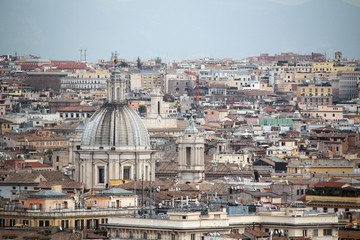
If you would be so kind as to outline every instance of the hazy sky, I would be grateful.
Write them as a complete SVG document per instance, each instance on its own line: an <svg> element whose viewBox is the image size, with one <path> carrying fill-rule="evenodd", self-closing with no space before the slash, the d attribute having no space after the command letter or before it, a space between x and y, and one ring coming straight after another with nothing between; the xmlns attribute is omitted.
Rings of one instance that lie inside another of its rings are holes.
<svg viewBox="0 0 360 240"><path fill-rule="evenodd" d="M109 59L112 51L117 51L120 57L135 61L138 55L142 59L148 59L160 56L166 61L189 59L204 57L230 57L239 59L265 52L272 54L290 51L303 54L313 52L326 52L329 57L333 57L333 53L338 50L342 51L345 58L360 58L360 0L57 0L0 0L0 54L14 54L16 50L19 55L31 54L47 58L63 60L80 60L80 48L87 48L88 60Z"/></svg>

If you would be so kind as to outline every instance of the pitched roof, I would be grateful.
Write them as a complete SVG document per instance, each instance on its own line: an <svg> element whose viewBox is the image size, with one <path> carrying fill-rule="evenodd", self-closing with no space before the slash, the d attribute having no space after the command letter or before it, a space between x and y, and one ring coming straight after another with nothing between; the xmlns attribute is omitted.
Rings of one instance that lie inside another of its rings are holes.
<svg viewBox="0 0 360 240"><path fill-rule="evenodd" d="M68 198L68 196L66 194L51 190L44 190L46 191L41 191L30 195L28 198L31 199L38 199L55 198Z"/></svg>
<svg viewBox="0 0 360 240"><path fill-rule="evenodd" d="M0 119L0 123L13 123L11 121L1 118Z"/></svg>
<svg viewBox="0 0 360 240"><path fill-rule="evenodd" d="M133 192L125 190L126 189L117 188L113 188L111 189L105 190L99 193L101 194L98 195L114 196L131 195L133 195Z"/></svg>
<svg viewBox="0 0 360 240"><path fill-rule="evenodd" d="M10 172L4 182L9 183L36 183L40 182L39 176L40 177L42 176L41 173L18 173L12 172L11 174Z"/></svg>
<svg viewBox="0 0 360 240"><path fill-rule="evenodd" d="M19 173L11 172L13 173L8 173L8 177L6 178L4 182L9 183L38 183L42 181L57 182L61 182L70 181L70 178L62 173L58 171L44 171L40 172L24 173Z"/></svg>
<svg viewBox="0 0 360 240"><path fill-rule="evenodd" d="M159 187L160 187L161 190L165 190L170 188L172 184L171 182L163 181L156 181L152 182L152 188L155 189ZM127 190L133 190L135 186L135 185L134 181L131 181L129 182L115 186L114 188L119 188ZM142 188L142 181L137 181L136 184L136 188L137 190L141 190ZM150 182L148 181L144 181L144 189L149 189L150 187Z"/></svg>
<svg viewBox="0 0 360 240"><path fill-rule="evenodd" d="M253 191L247 191L247 193L255 197L263 197L267 196L272 197L282 197L279 195L271 192L267 192Z"/></svg>
<svg viewBox="0 0 360 240"><path fill-rule="evenodd" d="M348 183L340 182L319 182L315 184L314 183L314 187L326 187L341 188L345 186L346 185L348 185Z"/></svg>
<svg viewBox="0 0 360 240"><path fill-rule="evenodd" d="M246 231L245 229L245 234L248 233L254 236L259 237L268 237L269 235L270 234L257 230L253 230L247 229Z"/></svg>
<svg viewBox="0 0 360 240"><path fill-rule="evenodd" d="M353 183L357 184L360 183L360 181L356 179L352 178L341 178L337 180L334 181L337 182L346 183L350 183L355 184Z"/></svg>
<svg viewBox="0 0 360 240"><path fill-rule="evenodd" d="M26 165L31 167L34 168L52 168L52 166L45 164L43 164L39 162L26 162Z"/></svg>
<svg viewBox="0 0 360 240"><path fill-rule="evenodd" d="M193 198L194 194L195 193L190 193L188 192L186 193L178 191L177 192L173 191L172 192L168 191L163 191L159 192L155 192L153 193L153 197L158 199L165 200L171 200L173 198L179 198L189 196L187 197ZM198 195L194 196L197 197L197 196Z"/></svg>
<svg viewBox="0 0 360 240"><path fill-rule="evenodd" d="M34 134L25 133L23 134L11 135L7 135L7 137L12 139L15 141L26 141L24 140L31 141L64 141L67 139L65 138L57 135L45 136Z"/></svg>
<svg viewBox="0 0 360 240"><path fill-rule="evenodd" d="M52 186L57 185L61 185L62 189L82 189L84 188L84 184L76 181L42 181L33 189L51 189Z"/></svg>
<svg viewBox="0 0 360 240"><path fill-rule="evenodd" d="M58 112L95 112L96 108L97 107L91 106L83 106L79 105L81 106L69 106L61 108L56 110Z"/></svg>

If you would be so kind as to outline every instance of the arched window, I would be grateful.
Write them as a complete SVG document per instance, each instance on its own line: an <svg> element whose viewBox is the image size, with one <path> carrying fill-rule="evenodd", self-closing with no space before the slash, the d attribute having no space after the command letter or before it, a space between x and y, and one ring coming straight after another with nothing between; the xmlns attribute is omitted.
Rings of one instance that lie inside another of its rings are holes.
<svg viewBox="0 0 360 240"><path fill-rule="evenodd" d="M116 90L116 100L119 101L120 99L120 90L119 86Z"/></svg>

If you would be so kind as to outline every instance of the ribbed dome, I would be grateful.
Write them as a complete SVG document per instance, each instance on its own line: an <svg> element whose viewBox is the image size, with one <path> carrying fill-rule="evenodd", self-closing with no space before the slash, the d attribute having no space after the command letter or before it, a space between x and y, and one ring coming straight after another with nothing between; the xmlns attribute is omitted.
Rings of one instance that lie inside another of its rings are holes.
<svg viewBox="0 0 360 240"><path fill-rule="evenodd" d="M92 116L86 125L82 138L82 145L89 146L149 146L150 144L149 136L145 126L138 114L134 111L126 104L105 104Z"/></svg>

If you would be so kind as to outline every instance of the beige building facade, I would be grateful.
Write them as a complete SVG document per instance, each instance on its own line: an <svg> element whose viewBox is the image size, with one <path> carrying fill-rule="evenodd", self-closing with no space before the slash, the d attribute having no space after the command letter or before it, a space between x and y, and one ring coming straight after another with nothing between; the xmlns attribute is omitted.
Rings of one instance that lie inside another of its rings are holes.
<svg viewBox="0 0 360 240"><path fill-rule="evenodd" d="M172 212L168 213L168 217L164 219L122 218L124 217L110 217L107 224L104 225L111 239L128 239L132 238L143 239L158 239L181 240L200 240L209 233L229 234L230 233L244 233L245 229L249 228L266 232L281 232L282 236L297 237L308 237L314 240L338 240L338 219L336 215L326 214L308 214L304 208L290 208L272 212L260 211L259 213L250 215L227 215L225 209L218 211L204 213L198 212Z"/></svg>

